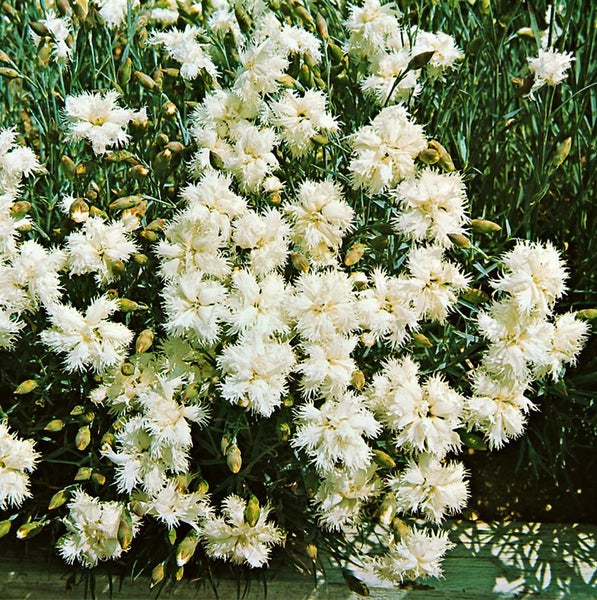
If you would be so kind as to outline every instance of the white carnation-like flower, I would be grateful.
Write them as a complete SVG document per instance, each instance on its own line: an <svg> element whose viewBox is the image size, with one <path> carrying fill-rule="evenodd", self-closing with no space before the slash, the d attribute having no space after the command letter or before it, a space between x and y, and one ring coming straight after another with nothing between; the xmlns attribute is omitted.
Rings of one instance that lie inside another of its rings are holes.
<svg viewBox="0 0 597 600"><path fill-rule="evenodd" d="M68 504L69 514L62 520L68 532L57 541L57 549L69 565L77 561L87 568L92 568L100 561L115 559L119 558L125 550L121 545L118 538L118 530L126 509L125 505L119 502L104 502L95 497L89 495L79 488L72 492L73 496ZM132 512L130 516L133 537L139 529L138 518Z"/></svg>
<svg viewBox="0 0 597 600"><path fill-rule="evenodd" d="M84 316L72 306L55 304L47 308L52 328L41 332L40 336L43 343L55 352L66 353L65 365L68 372L79 371L90 365L95 372L100 372L122 360L133 337L133 332L121 323L116 323L107 319L119 309L117 301L100 296L88 306Z"/></svg>
<svg viewBox="0 0 597 600"><path fill-rule="evenodd" d="M372 457L372 450L365 440L377 437L381 430L381 426L371 411L366 406L362 397L349 391L336 399L328 399L318 409L312 401L299 407L296 412L297 430L292 440L292 446L305 450L319 472L325 474L336 468L344 468L350 473L370 467Z"/></svg>
<svg viewBox="0 0 597 600"><path fill-rule="evenodd" d="M123 146L128 142L129 136L124 129L132 120L146 121L147 117L145 107L137 111L118 107L117 101L120 95L115 91L108 91L104 94L84 92L76 96L67 96L65 104L65 116L69 129L69 138L75 140L87 139L91 143L94 154L104 154L109 146Z"/></svg>
<svg viewBox="0 0 597 600"><path fill-rule="evenodd" d="M528 57L529 68L534 76L534 80L531 93L546 85L551 86L555 86L562 82L567 76L567 72L575 59L572 53L560 52L553 48L539 48L537 57Z"/></svg>
<svg viewBox="0 0 597 600"><path fill-rule="evenodd" d="M22 177L28 177L35 173L44 170L31 148L15 145L17 134L15 129L0 129L0 191L3 200L15 200L12 196L17 193ZM5 197L4 194L10 194Z"/></svg>
<svg viewBox="0 0 597 600"><path fill-rule="evenodd" d="M6 422L0 422L0 510L6 510L10 507L19 508L26 498L31 498L29 475L35 468L37 463L41 456L34 448L35 442L31 440L25 440L18 437L15 433L10 431ZM1 335L1 321L0 323L0 337Z"/></svg>
<svg viewBox="0 0 597 600"><path fill-rule="evenodd" d="M247 502L238 496L231 494L222 501L222 516L209 518L204 523L202 529L202 538L207 554L212 557L231 561L236 564L246 564L254 568L262 567L268 563L271 547L283 543L284 537L283 531L267 519L272 509L269 505L260 507L259 515L255 523L251 524L245 518Z"/></svg>

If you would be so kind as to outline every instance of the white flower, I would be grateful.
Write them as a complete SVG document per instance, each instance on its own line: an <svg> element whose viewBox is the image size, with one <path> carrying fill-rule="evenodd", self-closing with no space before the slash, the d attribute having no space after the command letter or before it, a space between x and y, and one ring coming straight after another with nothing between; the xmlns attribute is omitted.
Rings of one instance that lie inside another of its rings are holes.
<svg viewBox="0 0 597 600"><path fill-rule="evenodd" d="M283 396L287 391L287 378L295 363L295 357L289 343L269 341L258 336L254 339L246 336L238 343L225 348L217 359L224 378L221 384L222 397L234 404L248 407L252 411L268 418L282 402Z"/></svg>
<svg viewBox="0 0 597 600"><path fill-rule="evenodd" d="M464 183L460 174L455 172L449 173L441 173L430 168L426 168L418 173L417 178L405 180L391 193L399 204L399 213L393 221L393 226L398 232L415 241L429 240L445 247L453 246L448 234L464 234L464 226L468 220L465 210L466 206L466 196Z"/></svg>
<svg viewBox="0 0 597 600"><path fill-rule="evenodd" d="M187 337L198 341L200 345L210 346L218 340L220 333L220 324L226 315L226 309L224 304L226 297L226 288L218 282L203 276L201 272L191 271L178 276L168 283L162 292L166 319L164 326L169 333Z"/></svg>
<svg viewBox="0 0 597 600"><path fill-rule="evenodd" d="M188 204L191 209L196 203L227 217L231 220L246 213L248 209L246 200L242 197L234 193L230 188L232 181L231 177L215 172L208 172L195 184L189 184L182 191L181 196Z"/></svg>
<svg viewBox="0 0 597 600"><path fill-rule="evenodd" d="M158 385L140 392L138 398L139 403L143 409L145 419L144 424L152 437L152 450L159 455L162 448L174 448L189 449L192 445L191 427L189 421L194 422L201 426L205 425L208 420L208 411L199 404L185 404L176 400L175 396L185 382L183 377L158 376Z"/></svg>
<svg viewBox="0 0 597 600"><path fill-rule="evenodd" d="M163 487L147 500L140 503L146 514L152 515L160 521L164 522L169 530L177 526L182 522L187 524L198 530L201 523L212 515L212 510L205 493L201 492L187 492L182 490L175 480L168 480Z"/></svg>
<svg viewBox="0 0 597 600"><path fill-rule="evenodd" d="M83 224L80 230L67 235L65 246L68 257L68 266L71 273L77 275L89 273L95 273L99 284L110 283L116 279L122 263L126 263L138 249L134 241L130 240L130 227L124 221L120 220L107 223L100 217L89 217Z"/></svg>
<svg viewBox="0 0 597 600"><path fill-rule="evenodd" d="M431 375L422 385L419 381L418 366L408 355L401 359L391 359L386 362L382 371L374 375L372 383L368 391L369 404L383 424L395 433L395 444L411 452L421 453L426 452L441 458L449 451L458 449L462 444L456 431L462 424L462 415L464 398L449 386L438 373Z"/></svg>
<svg viewBox="0 0 597 600"><path fill-rule="evenodd" d="M351 281L347 274L341 271L328 270L320 272L301 274L295 284L295 295L289 299L286 309L290 318L296 321L296 328L303 340L313 342L321 342L335 335L348 335L358 328L358 317L356 313L356 300Z"/></svg>
<svg viewBox="0 0 597 600"><path fill-rule="evenodd" d="M275 93L279 87L278 79L283 75L288 64L288 60L275 42L268 39L256 45L250 45L247 49L240 53L241 68L234 83L233 90L246 100L254 103L255 97Z"/></svg>
<svg viewBox="0 0 597 600"><path fill-rule="evenodd" d="M352 135L353 157L349 166L354 188L363 188L372 193L378 193L415 174L414 158L428 145L421 126L413 123L407 110L403 104L385 107L372 121L371 124L361 128Z"/></svg>
<svg viewBox="0 0 597 600"><path fill-rule="evenodd" d="M276 135L273 129L265 127L259 127L239 120L233 132L235 142L229 155L222 156L224 168L232 172L244 191L257 191L262 185L266 177L280 165L273 151L277 141Z"/></svg>
<svg viewBox="0 0 597 600"><path fill-rule="evenodd" d="M57 249L47 250L34 240L28 240L19 245L18 253L12 260L12 273L14 274L13 283L21 289L22 297L22 304L13 304L21 310L34 311L42 304L47 307L59 301L62 289L59 272L63 267L67 258L64 252ZM9 283L3 277L5 289L0 292L0 305L3 304L3 296ZM0 265L0 274L3 270Z"/></svg>
<svg viewBox="0 0 597 600"><path fill-rule="evenodd" d="M37 463L41 456L34 448L35 441L20 439L15 433L10 431L6 422L0 421L0 510L6 510L10 507L19 508L26 498L30 498L32 495L29 489L29 475L35 468ZM0 321L0 335L2 326Z"/></svg>
<svg viewBox="0 0 597 600"><path fill-rule="evenodd" d="M372 465L366 468L354 471L335 469L327 473L319 486L313 501L316 506L320 522L324 528L331 531L343 530L356 523L360 520L360 512L363 504L380 493L382 486L381 478L376 474L376 466Z"/></svg>
<svg viewBox="0 0 597 600"><path fill-rule="evenodd" d="M370 276L371 281L370 285L358 293L358 309L361 327L368 331L362 335L365 345L371 346L380 339L387 340L393 347L401 345L407 337L410 330L415 330L418 326L419 311L411 297L404 292L404 278L398 277L389 277L381 268L375 267Z"/></svg>
<svg viewBox="0 0 597 600"><path fill-rule="evenodd" d="M224 318L233 333L243 333L250 331L262 337L266 337L275 333L286 333L289 328L283 308L288 296L288 292L283 277L273 272L258 280L254 274L247 270L242 269L232 272L232 285L227 300L227 307L228 311Z"/></svg>
<svg viewBox="0 0 597 600"><path fill-rule="evenodd" d="M70 60L72 53L72 37L70 38L72 28L72 24L68 16L62 17L58 17L55 11L51 9L45 13L45 19L39 20L47 29L52 39L53 55L59 60ZM35 43L39 43L39 37L31 30L31 34Z"/></svg>
<svg viewBox="0 0 597 600"><path fill-rule="evenodd" d="M383 105L387 100L391 104L404 100L408 100L410 96L416 96L421 89L418 83L418 71L414 70L406 71L412 57L409 48L403 48L397 51L389 53L383 52L375 56L370 67L372 74L361 81L360 85L364 92L370 92L377 103Z"/></svg>
<svg viewBox="0 0 597 600"><path fill-rule="evenodd" d="M114 464L116 488L119 492L130 494L138 485L149 494L155 494L163 487L168 471L175 473L188 471L189 463L187 455L188 448L182 449L178 447L161 447L159 452L152 452L152 446L156 445L153 437L146 426L146 420L140 414L123 422L120 429L116 432L115 437L116 451L108 443L101 449L101 455L109 459Z"/></svg>
<svg viewBox="0 0 597 600"><path fill-rule="evenodd" d="M409 528L407 533L398 541L390 543L389 551L384 555L365 561L367 568L379 581L399 584L406 580L413 580L426 577L441 577L442 571L440 564L445 552L453 548L454 544L449 541L447 532L435 532L427 533L423 530Z"/></svg>
<svg viewBox="0 0 597 600"><path fill-rule="evenodd" d="M349 16L344 24L350 35L347 45L349 52L357 56L368 57L376 55L384 49L387 38L393 36L399 29L399 20L400 12L391 2L384 5L378 0L365 0L361 8L351 4Z"/></svg>
<svg viewBox="0 0 597 600"><path fill-rule="evenodd" d="M412 459L408 462L406 469L389 482L389 486L395 494L397 507L405 513L421 511L427 520L437 523L441 522L447 514L456 514L465 507L469 496L468 487L465 481L466 471L462 463L450 462L444 464L435 456L428 454L420 454L416 460Z"/></svg>
<svg viewBox="0 0 597 600"><path fill-rule="evenodd" d="M202 539L207 553L210 557L228 560L236 564L246 564L254 568L262 567L268 563L271 546L282 544L285 537L283 531L267 519L272 509L269 505L260 507L259 516L256 522L252 525L245 520L246 502L238 496L231 494L222 501L222 510L223 516L207 519L202 528Z"/></svg>
<svg viewBox="0 0 597 600"><path fill-rule="evenodd" d="M478 318L479 333L491 343L484 357L484 364L489 371L499 376L522 381L528 379L528 364L544 365L548 363L547 352L551 348L554 330L553 325L547 322L542 318L520 311L518 304L515 300L510 299L499 302L494 302L490 307L488 312L480 312Z"/></svg>
<svg viewBox="0 0 597 600"><path fill-rule="evenodd" d="M531 93L539 89L545 85L555 86L562 82L567 76L567 72L575 58L572 53L560 52L554 48L542 49L538 49L538 57L528 57L529 68L534 76L534 80Z"/></svg>
<svg viewBox="0 0 597 600"><path fill-rule="evenodd" d="M43 343L54 351L67 354L65 365L68 372L83 370L87 366L91 366L97 373L121 361L134 335L125 325L109 321L108 317L118 310L118 301L99 296L88 306L84 316L72 306L55 304L47 308L53 328L41 332L40 336Z"/></svg>
<svg viewBox="0 0 597 600"><path fill-rule="evenodd" d="M501 257L504 271L501 277L492 283L494 289L509 293L521 311L527 313L535 312L541 316L549 314L556 300L562 296L567 289L565 284L568 274L561 256L551 243L530 242L525 240L517 242L515 248Z"/></svg>
<svg viewBox="0 0 597 600"><path fill-rule="evenodd" d="M252 272L263 277L272 271L281 267L286 263L288 252L288 238L290 231L290 227L278 210L269 208L262 215L251 210L234 222L233 242L240 248L249 250L250 265Z"/></svg>
<svg viewBox="0 0 597 600"><path fill-rule="evenodd" d="M17 246L22 227L29 228L32 222L28 215L14 215L12 209L14 206L17 192L15 187L15 191L9 192L4 194L0 193L0 259L7 259L17 255ZM1 192L3 184L2 183L3 173L0 166L0 192ZM20 173L14 184L17 188L20 180ZM0 163L3 160L0 154ZM0 142L2 135L0 132Z"/></svg>
<svg viewBox="0 0 597 600"><path fill-rule="evenodd" d="M416 41L412 51L413 56L426 52L434 52L430 60L427 65L427 70L431 78L441 78L444 70L451 68L455 68L456 61L462 59L464 55L457 46L453 37L445 33L441 32L432 33L419 30L416 35Z"/></svg>
<svg viewBox="0 0 597 600"><path fill-rule="evenodd" d="M178 19L179 15L178 11L173 9L163 8L152 8L150 15L151 21L156 21L164 25L172 25L176 23Z"/></svg>
<svg viewBox="0 0 597 600"><path fill-rule="evenodd" d="M233 10L226 2L223 6L218 6L210 15L207 22L207 27L209 31L213 31L224 34L230 32L236 44L241 46L243 39L243 35Z"/></svg>
<svg viewBox="0 0 597 600"><path fill-rule="evenodd" d="M422 317L443 323L446 319L448 314L457 301L457 294L467 289L469 282L469 277L461 272L456 264L444 260L444 249L440 246L412 248L405 263L412 277L399 280L404 293L409 295Z"/></svg>
<svg viewBox="0 0 597 600"><path fill-rule="evenodd" d="M556 381L563 376L566 364L576 365L577 355L585 344L590 329L586 322L575 318L574 313L566 313L555 318L552 338L544 360L536 365L534 372L534 377L541 377L548 374Z"/></svg>
<svg viewBox="0 0 597 600"><path fill-rule="evenodd" d="M348 338L339 335L335 335L320 343L305 343L302 348L306 356L299 364L296 371L302 374L300 385L304 396L310 398L318 394L328 398L341 396L351 383L352 376L356 368L355 361L350 356L356 345L358 338L354 337Z"/></svg>
<svg viewBox="0 0 597 600"><path fill-rule="evenodd" d="M300 27L285 25L280 30L279 35L273 38L282 48L286 54L297 55L308 58L312 62L317 63L321 60L320 41L314 34Z"/></svg>
<svg viewBox="0 0 597 600"><path fill-rule="evenodd" d="M169 56L181 64L180 75L185 79L191 80L196 78L202 70L209 74L213 79L217 78L218 74L217 70L210 57L196 39L200 32L199 28L189 25L187 25L184 31L175 29L165 32L153 32L149 43L156 44L163 44L166 48Z"/></svg>
<svg viewBox="0 0 597 600"><path fill-rule="evenodd" d="M280 129L280 138L286 142L293 156L301 158L312 146L312 141L315 136L322 133L335 133L338 129L338 125L334 117L326 111L327 97L323 92L315 90L306 90L302 97L292 90L286 90L281 100L269 102L269 107L272 113L270 120L271 124Z"/></svg>
<svg viewBox="0 0 597 600"><path fill-rule="evenodd" d="M469 426L482 432L487 440L490 449L500 449L506 443L512 439L518 438L524 431L528 413L536 408L532 401L523 394L530 388L527 380L511 380L492 375L481 369L474 371L473 382L473 396L465 401L464 410L464 417Z"/></svg>
<svg viewBox="0 0 597 600"><path fill-rule="evenodd" d="M0 306L0 348L6 349L10 349L13 345L19 332L25 327L25 322L18 320L18 315L15 315L15 310L7 310Z"/></svg>
<svg viewBox="0 0 597 600"><path fill-rule="evenodd" d="M99 13L103 20L107 23L109 27L114 28L119 26L126 20L130 3L131 11L139 6L139 0L92 0L99 8Z"/></svg>
<svg viewBox="0 0 597 600"><path fill-rule="evenodd" d="M171 280L181 273L198 271L217 278L224 278L230 272L230 267L223 249L228 247L230 236L230 223L227 217L194 201L190 207L176 215L174 219L165 227L165 240L158 242L156 250L161 259L161 273L167 279Z"/></svg>
<svg viewBox="0 0 597 600"><path fill-rule="evenodd" d="M76 96L67 96L65 104L65 117L69 127L69 138L75 140L87 139L91 144L95 154L104 154L108 146L123 146L128 142L129 136L124 130L132 120L147 120L145 108L138 111L118 107L117 102L119 95L116 91L108 91L103 95L84 92Z"/></svg>
<svg viewBox="0 0 597 600"><path fill-rule="evenodd" d="M375 438L381 432L381 425L366 407L362 397L349 391L336 399L327 399L319 409L311 401L296 409L297 430L291 442L293 446L306 451L319 472L325 474L338 467L344 468L350 473L370 467L372 451L365 438Z"/></svg>
<svg viewBox="0 0 597 600"><path fill-rule="evenodd" d="M68 532L57 541L58 551L68 564L72 564L77 560L84 566L90 568L96 566L99 561L119 558L124 551L118 539L118 530L126 508L121 502L102 502L98 498L90 496L79 488L73 491L73 496L68 504L69 514L62 520ZM133 513L129 513L132 521L132 532L134 537L138 530L138 519Z"/></svg>
<svg viewBox="0 0 597 600"><path fill-rule="evenodd" d="M319 265L332 265L335 261L344 236L351 228L354 211L343 199L340 186L331 180L316 182L307 180L301 183L296 201L285 206L286 213L290 215L293 223L292 230L292 238L296 245L305 252Z"/></svg>
<svg viewBox="0 0 597 600"><path fill-rule="evenodd" d="M22 177L28 177L35 173L43 170L43 169L33 151L27 147L16 146L15 142L17 135L16 130L12 129L0 129L0 193L2 196L2 212L4 212L4 203L10 200L11 202L15 199L10 195L17 193ZM9 196L4 196L7 192Z"/></svg>

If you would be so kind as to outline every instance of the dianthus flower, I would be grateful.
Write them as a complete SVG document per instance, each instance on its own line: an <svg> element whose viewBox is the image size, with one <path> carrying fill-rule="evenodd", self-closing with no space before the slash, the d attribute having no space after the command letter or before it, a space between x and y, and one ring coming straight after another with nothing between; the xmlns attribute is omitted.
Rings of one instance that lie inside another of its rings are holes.
<svg viewBox="0 0 597 600"><path fill-rule="evenodd" d="M133 120L147 121L146 108L136 111L129 109L119 108L117 102L119 95L116 91L108 91L104 94L85 92L76 96L67 96L65 104L65 115L69 128L69 138L75 140L87 139L91 144L95 154L104 154L109 146L123 146L128 142L129 136L125 131L126 126Z"/></svg>
<svg viewBox="0 0 597 600"><path fill-rule="evenodd" d="M551 86L555 86L562 82L567 76L567 72L570 68L572 63L575 59L572 53L560 52L554 48L538 49L538 57L528 57L529 68L534 76L534 80L531 93L546 85Z"/></svg>
<svg viewBox="0 0 597 600"><path fill-rule="evenodd" d="M32 496L29 487L30 482L28 473L33 471L41 455L34 448L34 441L21 439L13 432L9 431L8 425L4 422L0 422L0 510L6 510L10 507L19 508L25 499Z"/></svg>
<svg viewBox="0 0 597 600"><path fill-rule="evenodd" d="M252 524L246 520L245 513L247 506L247 502L238 496L231 494L222 501L222 510L223 516L207 518L202 527L202 538L207 554L212 557L231 561L236 564L246 564L254 568L258 568L267 564L272 546L281 544L284 539L284 532L272 522L267 520L272 508L268 505L260 507L258 519Z"/></svg>

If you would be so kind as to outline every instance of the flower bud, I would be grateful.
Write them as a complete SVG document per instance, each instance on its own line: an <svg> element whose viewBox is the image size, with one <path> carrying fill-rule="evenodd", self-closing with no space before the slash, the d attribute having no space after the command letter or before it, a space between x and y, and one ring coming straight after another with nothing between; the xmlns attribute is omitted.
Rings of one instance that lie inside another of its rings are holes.
<svg viewBox="0 0 597 600"><path fill-rule="evenodd" d="M141 85L141 86L150 91L158 88L159 84L150 76L140 71L134 71L133 75Z"/></svg>
<svg viewBox="0 0 597 600"><path fill-rule="evenodd" d="M181 567L188 563L194 554L199 541L199 539L196 533L192 532L187 535L180 543L177 548L176 558L177 566Z"/></svg>
<svg viewBox="0 0 597 600"><path fill-rule="evenodd" d="M144 329L138 336L135 343L135 350L137 354L141 354L145 352L152 346L154 338L154 332L150 329Z"/></svg>
<svg viewBox="0 0 597 600"><path fill-rule="evenodd" d="M95 483L97 485L102 486L104 485L106 481L106 477L102 474L98 472L94 471L91 476L91 481Z"/></svg>
<svg viewBox="0 0 597 600"><path fill-rule="evenodd" d="M44 526L44 523L40 521L34 521L21 525L17 530L16 535L17 539L29 539L40 533Z"/></svg>
<svg viewBox="0 0 597 600"><path fill-rule="evenodd" d="M109 204L109 208L113 210L122 210L134 207L138 205L142 200L142 196L139 194L118 198Z"/></svg>
<svg viewBox="0 0 597 600"><path fill-rule="evenodd" d="M420 53L412 57L409 62L406 68L406 71L417 70L422 68L427 65L433 56L433 54L436 52L432 50Z"/></svg>
<svg viewBox="0 0 597 600"><path fill-rule="evenodd" d="M362 371L357 369L352 374L351 382L354 388L358 390L362 390L366 383L364 374Z"/></svg>
<svg viewBox="0 0 597 600"><path fill-rule="evenodd" d="M473 219L469 222L471 226L474 231L482 233L491 233L500 231L503 228L496 223L488 220L482 219Z"/></svg>
<svg viewBox="0 0 597 600"><path fill-rule="evenodd" d="M126 298L119 298L118 301L119 309L123 312L132 312L140 310L147 310L148 306L143 303L139 303L133 300Z"/></svg>
<svg viewBox="0 0 597 600"><path fill-rule="evenodd" d="M350 248L345 257L344 262L345 266L352 266L361 260L364 254L366 249L366 245L361 243L356 243Z"/></svg>
<svg viewBox="0 0 597 600"><path fill-rule="evenodd" d="M393 493L386 493L379 507L378 516L379 522L387 526L391 523L395 515L396 511L396 501Z"/></svg>
<svg viewBox="0 0 597 600"><path fill-rule="evenodd" d="M30 202L20 200L22 201L17 201L12 204L10 211L12 217L17 219L21 218L27 214L31 210L32 206Z"/></svg>
<svg viewBox="0 0 597 600"><path fill-rule="evenodd" d="M8 534L11 528L11 521L9 520L2 520L4 521L0 521L0 538L1 538Z"/></svg>
<svg viewBox="0 0 597 600"><path fill-rule="evenodd" d="M440 156L438 152L431 148L426 148L419 153L417 158L422 162L427 165L431 165L435 164L440 160Z"/></svg>
<svg viewBox="0 0 597 600"><path fill-rule="evenodd" d="M319 35L322 39L327 40L329 39L329 35L326 21L320 13L317 12L315 22L316 20L316 28Z"/></svg>
<svg viewBox="0 0 597 600"><path fill-rule="evenodd" d="M449 238L456 247L463 248L471 248L470 240L465 236L461 234L451 233L447 235Z"/></svg>
<svg viewBox="0 0 597 600"><path fill-rule="evenodd" d="M66 16L70 14L71 10L70 4L69 4L68 0L56 0L56 2L55 3L61 16Z"/></svg>
<svg viewBox="0 0 597 600"><path fill-rule="evenodd" d="M292 252L290 256L293 264L296 269L305 273L309 271L310 267L309 263L305 256L299 253Z"/></svg>
<svg viewBox="0 0 597 600"><path fill-rule="evenodd" d="M74 480L75 481L85 481L89 480L92 474L92 469L89 467L80 467L75 475Z"/></svg>
<svg viewBox="0 0 597 600"><path fill-rule="evenodd" d="M412 336L413 342L416 347L432 347L433 345L431 341L430 341L428 337L421 333L413 333Z"/></svg>
<svg viewBox="0 0 597 600"><path fill-rule="evenodd" d="M127 361L126 361L122 363L120 370L122 375L129 377L135 374L135 367L131 362Z"/></svg>
<svg viewBox="0 0 597 600"><path fill-rule="evenodd" d="M228 467L233 474L237 473L241 470L242 464L242 455L240 450L237 445L233 444L226 451L226 460Z"/></svg>
<svg viewBox="0 0 597 600"><path fill-rule="evenodd" d="M551 164L554 169L556 169L565 161L569 154L571 149L572 141L572 137L569 137L557 145L554 153L551 159Z"/></svg>
<svg viewBox="0 0 597 600"><path fill-rule="evenodd" d="M396 464L394 460L390 455L383 451L378 449L373 449L373 456L374 460L380 467L385 468L395 468Z"/></svg>
<svg viewBox="0 0 597 600"><path fill-rule="evenodd" d="M166 148L157 154L152 162L152 166L156 174L159 177L167 173L168 170L170 169L172 157L172 150Z"/></svg>
<svg viewBox="0 0 597 600"><path fill-rule="evenodd" d="M170 545L174 545L176 541L177 533L176 535L176 530L177 529L173 528L168 531L167 535L168 541Z"/></svg>
<svg viewBox="0 0 597 600"><path fill-rule="evenodd" d="M130 80L132 73L132 61L130 57L127 57L120 65L117 74L117 80L119 85L123 88L127 85Z"/></svg>
<svg viewBox="0 0 597 600"><path fill-rule="evenodd" d="M132 258L135 263L141 266L145 266L148 262L149 261L148 256L142 253L135 253Z"/></svg>
<svg viewBox="0 0 597 600"><path fill-rule="evenodd" d="M85 426L79 428L75 438L75 447L80 451L85 450L89 444L91 440L91 433L89 428L86 424Z"/></svg>
<svg viewBox="0 0 597 600"><path fill-rule="evenodd" d="M436 140L430 140L428 143L428 147L436 151L439 155L438 166L444 170L450 172L455 170L454 164L450 155L444 147Z"/></svg>
<svg viewBox="0 0 597 600"><path fill-rule="evenodd" d="M409 530L408 526L405 521L404 521L398 517L393 517L391 524L392 528L395 534L400 539L404 538L409 534Z"/></svg>
<svg viewBox="0 0 597 600"><path fill-rule="evenodd" d="M163 563L160 563L154 567L152 571L151 578L150 588L152 588L163 580L165 576L165 569Z"/></svg>
<svg viewBox="0 0 597 600"><path fill-rule="evenodd" d="M204 478L200 478L197 482L195 486L195 491L200 494L206 494L209 490L209 483Z"/></svg>
<svg viewBox="0 0 597 600"><path fill-rule="evenodd" d="M583 309L577 312L576 315L577 317L588 320L593 320L597 319L597 309L595 308L590 308L586 309Z"/></svg>
<svg viewBox="0 0 597 600"><path fill-rule="evenodd" d="M177 107L173 102L169 101L167 101L162 107L165 114L169 116L174 116L178 111Z"/></svg>
<svg viewBox="0 0 597 600"><path fill-rule="evenodd" d="M69 493L67 489L62 489L54 494L50 500L48 506L48 510L52 510L57 508L65 504L69 497Z"/></svg>
<svg viewBox="0 0 597 600"><path fill-rule="evenodd" d="M88 0L75 0L74 5L74 11L78 18L83 21L87 18L88 12Z"/></svg>
<svg viewBox="0 0 597 600"><path fill-rule="evenodd" d="M342 574L349 590L354 592L361 596L368 597L370 594L368 587L364 582L354 576L347 570L343 569Z"/></svg>
<svg viewBox="0 0 597 600"><path fill-rule="evenodd" d="M135 179L139 180L144 179L149 175L150 171L145 165L138 165L132 166L129 170L129 175Z"/></svg>
<svg viewBox="0 0 597 600"><path fill-rule="evenodd" d="M472 304L478 304L489 301L489 295L482 290L474 288L470 288L459 296L460 298Z"/></svg>
<svg viewBox="0 0 597 600"><path fill-rule="evenodd" d="M88 218L90 213L90 208L86 201L82 198L78 196L71 204L69 208L69 213L71 220L77 223L81 223L85 222Z"/></svg>
<svg viewBox="0 0 597 600"><path fill-rule="evenodd" d="M23 395L28 394L34 390L38 387L38 382L32 379L28 379L20 383L16 389L15 388L14 394L19 395Z"/></svg>
<svg viewBox="0 0 597 600"><path fill-rule="evenodd" d="M287 441L290 437L291 433L291 429L290 424L284 421L277 424L276 429L276 433L278 437L281 441Z"/></svg>
<svg viewBox="0 0 597 600"><path fill-rule="evenodd" d="M175 573L175 580L177 581L181 581L184 575L184 566L180 566Z"/></svg>
<svg viewBox="0 0 597 600"><path fill-rule="evenodd" d="M126 550L129 548L133 538L133 522L132 517L128 509L124 508L122 512L118 529L117 536L119 542L122 549Z"/></svg>
<svg viewBox="0 0 597 600"><path fill-rule="evenodd" d="M316 545L312 544L308 544L305 548L305 552L306 554L311 560L314 564L317 560L318 556L318 550Z"/></svg>
<svg viewBox="0 0 597 600"><path fill-rule="evenodd" d="M244 519L246 523L252 527L254 527L258 521L261 512L259 503L258 499L255 495L251 495L247 503L244 513Z"/></svg>
<svg viewBox="0 0 597 600"><path fill-rule="evenodd" d="M51 421L44 427L44 431L55 432L61 431L64 428L65 424L62 420L58 419L55 419Z"/></svg>
<svg viewBox="0 0 597 600"><path fill-rule="evenodd" d="M99 208L95 206L90 206L89 211L89 215L93 217L98 217L104 220L108 220L109 218L106 212Z"/></svg>

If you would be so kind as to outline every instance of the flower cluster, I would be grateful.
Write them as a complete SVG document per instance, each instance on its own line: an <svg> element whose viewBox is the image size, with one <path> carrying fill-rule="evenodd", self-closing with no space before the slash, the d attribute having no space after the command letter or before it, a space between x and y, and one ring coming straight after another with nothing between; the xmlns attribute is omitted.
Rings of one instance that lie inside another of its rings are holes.
<svg viewBox="0 0 597 600"><path fill-rule="evenodd" d="M114 46L94 82L83 88L62 76L63 95L56 93L61 158L44 160L64 174L47 207L20 200L22 179L43 171L32 149L17 143L16 129L0 133L0 349L34 347L43 389L35 406L58 411L44 428L48 445L52 434L79 424L71 444L49 453L49 461L68 451L85 457L74 477L64 471L49 521L61 528L58 550L66 561L90 568L105 560L120 559L144 533L162 528L170 545L154 568L154 584L167 564L179 579L188 561L222 560L256 569L268 565L273 549L331 539L348 555L358 537L374 528L385 549L351 557L356 573L372 582L398 584L407 579L441 575L441 558L452 545L440 525L464 508L469 497L468 472L456 456L471 437L496 449L523 433L528 413L535 408L532 384L561 378L578 357L589 328L575 313L555 313L566 290L567 268L553 244L519 241L496 261L471 244L466 179L438 141L429 139L416 104L418 94L447 77L462 55L451 35L427 32L405 20L393 4L372 0L346 7L346 21L328 24L298 3L289 3L283 16L262 2L155 3L96 0L60 17L48 11L33 31L46 32L62 69L84 34L109 36ZM0 423L0 508L19 507L30 494L28 477L41 455ZM546 62L530 64L539 79L554 84L562 78Z"/></svg>

